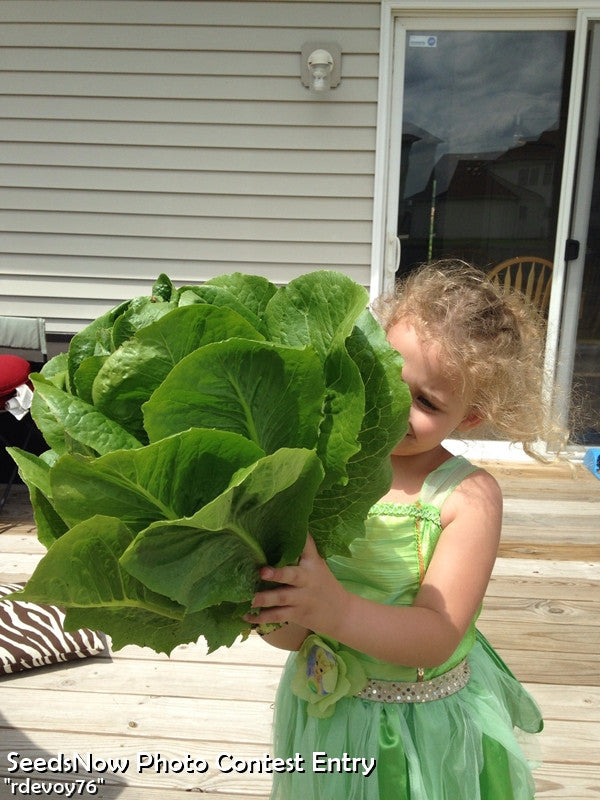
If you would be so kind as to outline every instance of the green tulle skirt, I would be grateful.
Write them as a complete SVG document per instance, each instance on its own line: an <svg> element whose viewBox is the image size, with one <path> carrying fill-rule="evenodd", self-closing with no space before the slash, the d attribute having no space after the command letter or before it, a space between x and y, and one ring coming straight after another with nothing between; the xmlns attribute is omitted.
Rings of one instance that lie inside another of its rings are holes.
<svg viewBox="0 0 600 800"><path fill-rule="evenodd" d="M272 800L532 800L535 790L531 766L515 736L514 728L530 733L539 733L543 724L539 707L480 634L469 656L471 678L466 687L448 698L417 704L380 703L356 698L343 698L338 701L334 715L326 720L307 716L306 703L291 692L290 681L295 669L293 655L289 659L278 691L274 723L274 755L293 760L304 769L274 774ZM375 758L375 768L367 775L371 760Z"/></svg>

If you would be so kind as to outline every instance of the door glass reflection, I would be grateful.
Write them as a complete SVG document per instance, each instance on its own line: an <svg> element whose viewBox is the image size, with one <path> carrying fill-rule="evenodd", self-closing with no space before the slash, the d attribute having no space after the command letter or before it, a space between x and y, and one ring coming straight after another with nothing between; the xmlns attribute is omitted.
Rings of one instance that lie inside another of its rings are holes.
<svg viewBox="0 0 600 800"><path fill-rule="evenodd" d="M458 256L487 269L512 256L537 256L552 260L563 157L573 33L562 31L415 31L407 33L398 224L397 229L401 244L401 273L422 262L445 256Z"/></svg>
<svg viewBox="0 0 600 800"><path fill-rule="evenodd" d="M600 133L599 131L596 153L594 174L582 291L579 312L579 317L573 379L573 399L571 429L574 433L574 442L586 445L600 445Z"/></svg>

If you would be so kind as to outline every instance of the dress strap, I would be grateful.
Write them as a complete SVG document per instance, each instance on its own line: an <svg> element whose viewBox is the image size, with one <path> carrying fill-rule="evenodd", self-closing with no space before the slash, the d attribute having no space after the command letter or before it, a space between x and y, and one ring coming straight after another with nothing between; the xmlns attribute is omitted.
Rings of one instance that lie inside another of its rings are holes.
<svg viewBox="0 0 600 800"><path fill-rule="evenodd" d="M441 509L445 500L460 483L469 475L479 469L462 456L453 456L428 475L423 485L420 498L420 502L425 505L429 505Z"/></svg>

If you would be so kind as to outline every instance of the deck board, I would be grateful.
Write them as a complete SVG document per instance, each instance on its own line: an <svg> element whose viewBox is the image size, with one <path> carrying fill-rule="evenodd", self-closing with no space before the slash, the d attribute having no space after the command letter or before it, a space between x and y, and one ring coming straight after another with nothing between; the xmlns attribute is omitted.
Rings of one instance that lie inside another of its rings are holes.
<svg viewBox="0 0 600 800"><path fill-rule="evenodd" d="M208 655L202 643L177 648L170 658L133 645L73 664L34 670L0 679L0 800L15 796L5 777L21 782L32 776L20 770L9 774L8 754L18 752L22 758L53 758L59 753L92 754L99 762L127 758L129 767L124 774L96 769L91 776L101 800L182 800L194 793L217 800L267 800L271 778L269 772L223 772L215 766L220 753L229 753L242 760L260 760L270 752L272 706L285 653L268 647L255 635L246 640ZM589 800L600 797L600 578L600 482L585 469L559 465L538 468L510 465L485 465L497 476L505 496L504 532L497 561L480 618L480 628L536 698L545 716L545 730L537 738L542 764L536 772L537 800ZM0 519L0 581L27 580L44 550L35 538L35 527L24 487L16 487ZM136 762L143 753L169 764L209 762L208 771L140 769ZM36 778L56 782L70 777L46 773Z"/></svg>

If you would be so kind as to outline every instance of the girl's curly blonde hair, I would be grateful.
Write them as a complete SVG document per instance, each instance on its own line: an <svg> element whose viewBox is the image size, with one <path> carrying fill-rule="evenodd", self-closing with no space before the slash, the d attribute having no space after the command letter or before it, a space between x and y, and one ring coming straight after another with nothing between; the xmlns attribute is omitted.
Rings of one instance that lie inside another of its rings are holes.
<svg viewBox="0 0 600 800"><path fill-rule="evenodd" d="M398 282L392 295L382 296L374 303L373 310L386 331L402 319L410 322L426 342L435 342L441 350L441 357L446 366L445 377L452 380L473 411L490 430L514 443L521 442L529 453L532 445L546 435L542 398L545 327L544 321L524 295L515 291L507 291L491 283L483 272L461 261L449 259L422 266Z"/></svg>

